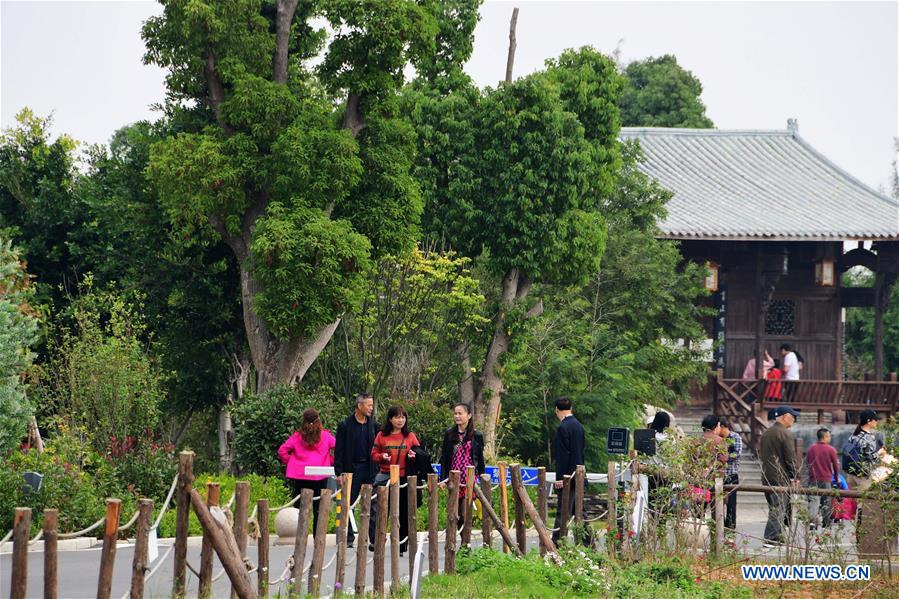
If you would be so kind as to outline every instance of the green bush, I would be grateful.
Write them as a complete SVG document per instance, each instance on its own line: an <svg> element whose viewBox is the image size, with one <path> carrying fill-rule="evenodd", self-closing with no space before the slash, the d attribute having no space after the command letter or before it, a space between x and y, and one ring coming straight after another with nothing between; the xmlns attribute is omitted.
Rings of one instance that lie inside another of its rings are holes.
<svg viewBox="0 0 899 599"><path fill-rule="evenodd" d="M108 459L114 466L117 477L122 486L134 494L160 501L164 500L178 468L173 448L169 445L160 445L148 439L129 435L123 438L112 436L107 454Z"/></svg>
<svg viewBox="0 0 899 599"><path fill-rule="evenodd" d="M260 395L249 393L235 403L232 412L234 431L233 447L236 461L240 472L251 472L265 477L283 475L285 466L278 460L277 449L295 431L304 410L311 407L320 411L324 428L335 432L338 424L349 412L348 403L325 387L311 391L284 385L273 388Z"/></svg>

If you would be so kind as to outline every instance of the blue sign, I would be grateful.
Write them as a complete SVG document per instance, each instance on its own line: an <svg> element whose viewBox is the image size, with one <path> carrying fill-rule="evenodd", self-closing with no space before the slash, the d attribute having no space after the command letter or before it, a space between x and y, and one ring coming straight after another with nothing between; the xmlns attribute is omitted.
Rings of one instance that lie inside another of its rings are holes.
<svg viewBox="0 0 899 599"><path fill-rule="evenodd" d="M534 467L521 467L522 481L524 485L535 486L538 484L538 468ZM499 485L499 468L496 466L486 466L486 472L490 477L492 485ZM441 466L438 464L433 464L434 471L437 473L439 479L443 479L444 477L441 471ZM506 479L507 484L511 485L511 469L507 468Z"/></svg>

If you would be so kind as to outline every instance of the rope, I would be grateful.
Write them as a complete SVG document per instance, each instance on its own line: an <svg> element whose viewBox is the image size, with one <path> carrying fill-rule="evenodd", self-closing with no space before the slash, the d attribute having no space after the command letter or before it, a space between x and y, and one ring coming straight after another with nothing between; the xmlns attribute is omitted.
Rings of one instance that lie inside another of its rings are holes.
<svg viewBox="0 0 899 599"><path fill-rule="evenodd" d="M32 545L42 538L44 530L42 528L36 535L33 539L31 539L28 543L29 546Z"/></svg>
<svg viewBox="0 0 899 599"><path fill-rule="evenodd" d="M211 578L211 583L216 582L222 578L226 572L224 568L219 571L216 575ZM189 562L185 561L186 565L189 571L200 580L200 575Z"/></svg>
<svg viewBox="0 0 899 599"><path fill-rule="evenodd" d="M280 584L289 579L289 573L291 569L290 565L285 567L285 568L277 578L269 581L269 585L273 585Z"/></svg>
<svg viewBox="0 0 899 599"><path fill-rule="evenodd" d="M125 524L121 526L117 529L117 532L123 532L129 528L135 523L139 516L139 511L135 511L135 512L131 519Z"/></svg>
<svg viewBox="0 0 899 599"><path fill-rule="evenodd" d="M4 544L12 538L14 531L14 529L10 529L8 533L0 540L0 545Z"/></svg>
<svg viewBox="0 0 899 599"><path fill-rule="evenodd" d="M177 486L178 479L178 475L175 475L171 486L159 514L153 524L151 528L157 530L164 514L167 510L170 502L174 494L175 490Z"/></svg>
<svg viewBox="0 0 899 599"><path fill-rule="evenodd" d="M227 503L224 507L222 508L230 511L235 502L236 498L236 488L234 492L233 492L231 497Z"/></svg>
<svg viewBox="0 0 899 599"><path fill-rule="evenodd" d="M105 522L105 515L93 524L86 528L79 531L74 532L70 533L58 534L58 538L63 539L72 538L77 537L90 532L94 530L98 527Z"/></svg>

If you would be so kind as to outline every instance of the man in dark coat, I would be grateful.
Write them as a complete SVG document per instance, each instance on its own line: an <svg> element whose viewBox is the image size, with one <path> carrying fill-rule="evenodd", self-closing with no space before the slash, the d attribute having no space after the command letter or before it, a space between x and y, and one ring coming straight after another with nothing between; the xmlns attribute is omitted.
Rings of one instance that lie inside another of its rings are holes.
<svg viewBox="0 0 899 599"><path fill-rule="evenodd" d="M794 439L789 430L799 415L798 411L788 406L780 406L774 410L774 423L760 438L758 455L762 470L762 485L780 487L798 486L798 472L794 448ZM784 543L792 521L790 493L764 493L770 510L764 534L764 547L770 548Z"/></svg>
<svg viewBox="0 0 899 599"><path fill-rule="evenodd" d="M574 416L572 412L572 401L566 397L559 397L555 403L555 413L560 422L554 438L553 448L556 464L556 480L554 484L555 489L560 490L563 486L563 476L568 475L573 475L578 465L583 465L585 461L585 432L583 426ZM555 530L552 536L554 543L559 542L562 505L559 503L554 526ZM574 513L575 493L569 493L569 514Z"/></svg>
<svg viewBox="0 0 899 599"><path fill-rule="evenodd" d="M371 452L379 427L373 416L373 398L371 394L358 394L354 412L338 425L336 435L336 443L334 453L334 462L335 474L353 473L350 502L354 504L359 494L361 485L373 483L378 467L372 459ZM352 548L355 538L355 531L352 525L347 529L347 545Z"/></svg>

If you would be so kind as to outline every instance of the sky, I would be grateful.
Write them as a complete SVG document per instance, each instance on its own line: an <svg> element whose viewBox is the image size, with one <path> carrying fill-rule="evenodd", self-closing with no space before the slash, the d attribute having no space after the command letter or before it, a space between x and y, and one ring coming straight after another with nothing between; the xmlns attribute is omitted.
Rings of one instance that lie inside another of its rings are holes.
<svg viewBox="0 0 899 599"><path fill-rule="evenodd" d="M720 129L785 129L787 118L798 118L800 135L835 163L874 188L887 189L899 116L899 9L896 1L868 2L614 2L486 1L475 34L474 52L466 69L480 86L495 85L505 74L509 21L513 7L519 6L515 76L541 69L545 60L569 48L591 45L609 54L618 48L623 62L671 53L701 80L707 114ZM164 99L164 71L142 64L141 22L162 10L155 2L130 1L15 2L0 0L0 127L13 126L16 113L26 106L43 116L53 113L54 134L66 133L85 143L106 143L116 129L131 122L159 117L150 107Z"/></svg>

